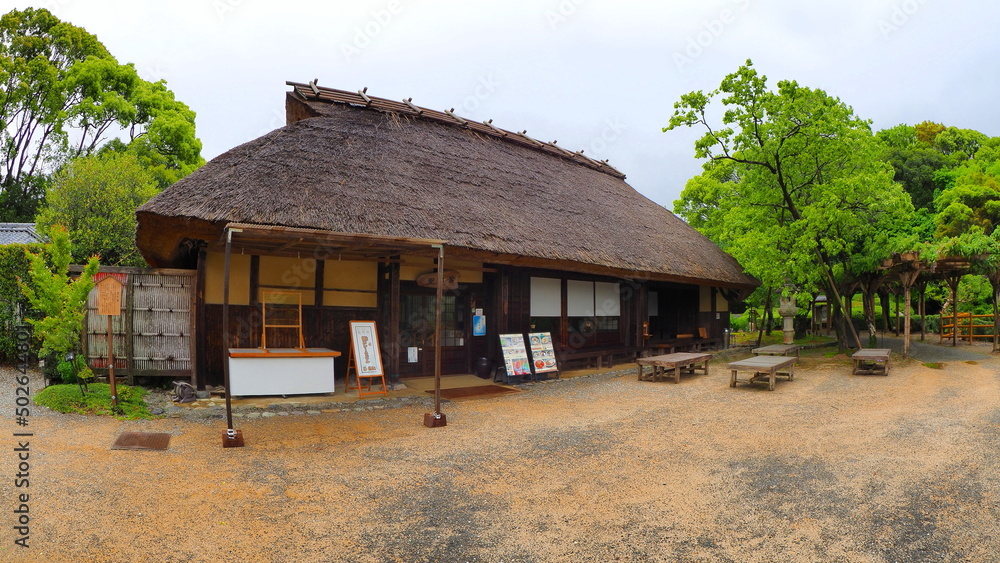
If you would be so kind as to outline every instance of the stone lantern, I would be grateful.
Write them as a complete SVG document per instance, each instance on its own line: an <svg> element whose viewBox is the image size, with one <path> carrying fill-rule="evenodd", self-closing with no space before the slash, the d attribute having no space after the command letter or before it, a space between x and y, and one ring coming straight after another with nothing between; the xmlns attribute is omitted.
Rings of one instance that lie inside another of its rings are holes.
<svg viewBox="0 0 1000 563"><path fill-rule="evenodd" d="M783 331L784 335L783 344L792 344L794 340L794 317L798 310L795 301L794 295L782 296L779 299L779 307L778 311L783 320Z"/></svg>

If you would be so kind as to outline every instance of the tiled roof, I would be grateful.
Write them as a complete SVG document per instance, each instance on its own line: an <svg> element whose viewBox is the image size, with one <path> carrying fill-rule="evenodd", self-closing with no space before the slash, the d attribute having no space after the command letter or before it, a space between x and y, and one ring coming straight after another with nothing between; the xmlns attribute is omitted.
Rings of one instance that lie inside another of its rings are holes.
<svg viewBox="0 0 1000 563"><path fill-rule="evenodd" d="M15 244L25 244L41 242L41 237L37 234L34 223L0 223L0 245Z"/></svg>

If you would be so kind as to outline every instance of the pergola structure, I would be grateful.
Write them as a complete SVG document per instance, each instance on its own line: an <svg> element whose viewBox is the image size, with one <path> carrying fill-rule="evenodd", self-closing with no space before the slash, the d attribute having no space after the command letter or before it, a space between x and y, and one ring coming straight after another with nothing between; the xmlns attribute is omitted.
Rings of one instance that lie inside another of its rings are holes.
<svg viewBox="0 0 1000 563"><path fill-rule="evenodd" d="M910 315L911 288L921 280L942 279L946 281L951 292L952 300L956 305L953 309L953 325L957 325L957 289L962 278L971 272L971 262L966 258L954 256L939 257L933 261L921 260L917 252L895 253L891 258L884 260L880 268L885 271L887 276L897 276L904 289L904 357L908 356L910 339ZM952 345L957 347L957 328L952 334ZM923 302L921 299L920 316L924 316ZM996 333L994 339L996 345Z"/></svg>

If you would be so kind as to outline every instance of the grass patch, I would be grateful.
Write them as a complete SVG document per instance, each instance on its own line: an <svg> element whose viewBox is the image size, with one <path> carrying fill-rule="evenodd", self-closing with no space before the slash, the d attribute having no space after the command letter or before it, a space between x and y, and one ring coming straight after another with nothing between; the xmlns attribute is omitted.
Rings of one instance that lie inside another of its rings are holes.
<svg viewBox="0 0 1000 563"><path fill-rule="evenodd" d="M39 405L47 407L58 412L91 415L110 415L120 419L149 419L156 418L150 412L143 398L148 392L143 388L117 384L118 404L117 410L113 410L111 402L110 385L105 383L90 383L87 395L82 395L79 386L66 384L52 385L40 391L35 395L34 402Z"/></svg>
<svg viewBox="0 0 1000 563"><path fill-rule="evenodd" d="M757 332L732 332L732 345L756 345L758 334ZM815 335L808 335L802 338L795 339L794 343L802 346L820 344L826 344L836 341L834 337ZM784 337L783 332L779 330L773 330L771 335L762 335L761 346L776 344L782 344Z"/></svg>
<svg viewBox="0 0 1000 563"><path fill-rule="evenodd" d="M924 366L933 369L941 369L944 367L944 363L933 362L931 363L927 363L921 364Z"/></svg>

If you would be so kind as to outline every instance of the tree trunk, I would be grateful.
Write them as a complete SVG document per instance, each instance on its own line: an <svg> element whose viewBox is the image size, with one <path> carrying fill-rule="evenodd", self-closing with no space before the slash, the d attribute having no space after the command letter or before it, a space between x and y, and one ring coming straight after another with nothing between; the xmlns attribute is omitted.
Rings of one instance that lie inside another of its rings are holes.
<svg viewBox="0 0 1000 563"><path fill-rule="evenodd" d="M770 315L772 296L772 289L768 288L765 298L763 312L761 316L761 324L758 328L758 334L756 347L761 347L765 326L767 326L770 321ZM770 334L770 330L768 328L768 334Z"/></svg>
<svg viewBox="0 0 1000 563"><path fill-rule="evenodd" d="M878 293L882 309L882 328L883 332L889 332L890 328L890 314L891 310L889 298L889 292L887 288L881 287Z"/></svg>
<svg viewBox="0 0 1000 563"><path fill-rule="evenodd" d="M992 353L1000 352L1000 272L991 272L988 276L993 292L993 305L994 327L993 344Z"/></svg>

